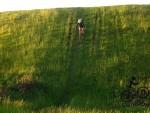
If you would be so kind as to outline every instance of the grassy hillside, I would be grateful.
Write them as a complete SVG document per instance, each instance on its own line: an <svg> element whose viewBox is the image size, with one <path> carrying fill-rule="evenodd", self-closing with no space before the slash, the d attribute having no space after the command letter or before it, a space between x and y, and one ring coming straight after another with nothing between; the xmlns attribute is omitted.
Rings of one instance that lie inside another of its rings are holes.
<svg viewBox="0 0 150 113"><path fill-rule="evenodd" d="M48 10L38 10L28 11L8 12L0 13L0 91L1 103L0 112L26 112L33 111L37 112L37 110L43 112L94 112L115 112L138 112L136 111L144 112L149 111L147 106L140 105L130 106L122 106L122 100L118 97L113 97L112 92L117 89L121 90L125 87L128 80L132 75L140 78L140 86L150 87L150 14L149 16L150 6L147 6L123 6L111 7L89 8L52 9ZM84 38L80 40L76 31L76 22L79 17L81 17L85 20L86 32ZM148 103L150 99L148 97L145 101Z"/></svg>

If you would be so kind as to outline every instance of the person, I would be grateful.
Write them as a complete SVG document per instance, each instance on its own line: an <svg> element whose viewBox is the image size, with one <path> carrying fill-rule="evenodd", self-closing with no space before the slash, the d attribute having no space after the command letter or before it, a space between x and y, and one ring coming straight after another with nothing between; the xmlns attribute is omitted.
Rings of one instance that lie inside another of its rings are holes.
<svg viewBox="0 0 150 113"><path fill-rule="evenodd" d="M128 85L127 83L127 87L132 88L137 85L138 85L138 81L136 77L134 76L132 76L131 79L130 78Z"/></svg>
<svg viewBox="0 0 150 113"><path fill-rule="evenodd" d="M82 18L79 18L77 24L79 35L79 39L81 35L83 36L85 32L85 30L84 23Z"/></svg>

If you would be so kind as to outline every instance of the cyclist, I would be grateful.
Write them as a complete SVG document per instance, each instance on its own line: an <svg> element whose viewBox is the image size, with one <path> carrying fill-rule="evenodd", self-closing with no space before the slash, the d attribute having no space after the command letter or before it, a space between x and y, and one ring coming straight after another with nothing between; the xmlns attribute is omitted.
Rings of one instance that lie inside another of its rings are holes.
<svg viewBox="0 0 150 113"><path fill-rule="evenodd" d="M136 77L134 76L132 76L131 79L130 78L128 85L127 83L127 87L132 88L137 85L138 85L138 81Z"/></svg>
<svg viewBox="0 0 150 113"><path fill-rule="evenodd" d="M79 35L79 39L81 35L83 36L85 32L85 30L84 23L82 18L79 18L77 24Z"/></svg>

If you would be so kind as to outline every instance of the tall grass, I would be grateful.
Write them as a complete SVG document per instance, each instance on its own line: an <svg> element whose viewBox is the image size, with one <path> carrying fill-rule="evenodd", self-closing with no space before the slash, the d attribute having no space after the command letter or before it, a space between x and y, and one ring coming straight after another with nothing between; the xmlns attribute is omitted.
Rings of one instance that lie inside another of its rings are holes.
<svg viewBox="0 0 150 113"><path fill-rule="evenodd" d="M115 110L112 106L112 104L117 103L116 112L123 112L119 111L122 101L117 98L113 98L112 95L113 90L118 89L122 89L126 84L129 77L133 76L142 77L140 86L149 86L150 62L150 37L150 17L148 13L150 10L150 5L145 6L121 6L111 7L89 8L77 8L61 9L39 10L28 11L10 12L0 13L0 86L3 87L15 87L18 83L25 84L30 83L31 90L22 90L21 88L16 90L8 90L7 94L0 104L4 105L8 105L5 100L9 100L12 105L16 106L15 102L22 101L23 104L21 108L33 110L38 110L51 106L65 106L79 107L79 111L78 109L64 108L59 108L65 112L102 112L100 111L87 111L89 110L82 111L80 108L101 108L109 110ZM83 17L86 28L86 32L84 39L80 40L76 31L76 22L79 17ZM139 108L135 105L135 110L140 110L144 112L148 107L142 106ZM132 112L131 107L122 110ZM58 108L50 108L49 112ZM3 110L12 109L11 108L3 108Z"/></svg>

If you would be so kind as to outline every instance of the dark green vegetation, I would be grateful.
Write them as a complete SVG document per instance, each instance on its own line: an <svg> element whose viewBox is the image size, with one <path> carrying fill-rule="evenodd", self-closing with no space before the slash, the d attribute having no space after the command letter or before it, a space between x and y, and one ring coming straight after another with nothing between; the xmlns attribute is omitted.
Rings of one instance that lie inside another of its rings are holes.
<svg viewBox="0 0 150 113"><path fill-rule="evenodd" d="M134 75L141 78L140 85L150 87L150 38L150 6L118 6L116 7L84 8L66 9L57 9L43 10L25 11L0 13L0 89L1 101L0 112L27 112L31 111L56 112L96 112L98 108L100 113L104 110L108 111L109 113L114 111L119 112L138 112L136 111L144 112L148 111L148 106L137 105L132 107L128 106L122 106L122 102L119 98L111 96L114 89L123 89L125 86L128 78ZM76 22L79 17L81 17L85 20L86 32L84 39L78 41L78 35L76 31ZM68 108L64 107L57 109L57 106L68 106ZM149 102L148 98L145 102ZM91 111L90 109L96 109Z"/></svg>

